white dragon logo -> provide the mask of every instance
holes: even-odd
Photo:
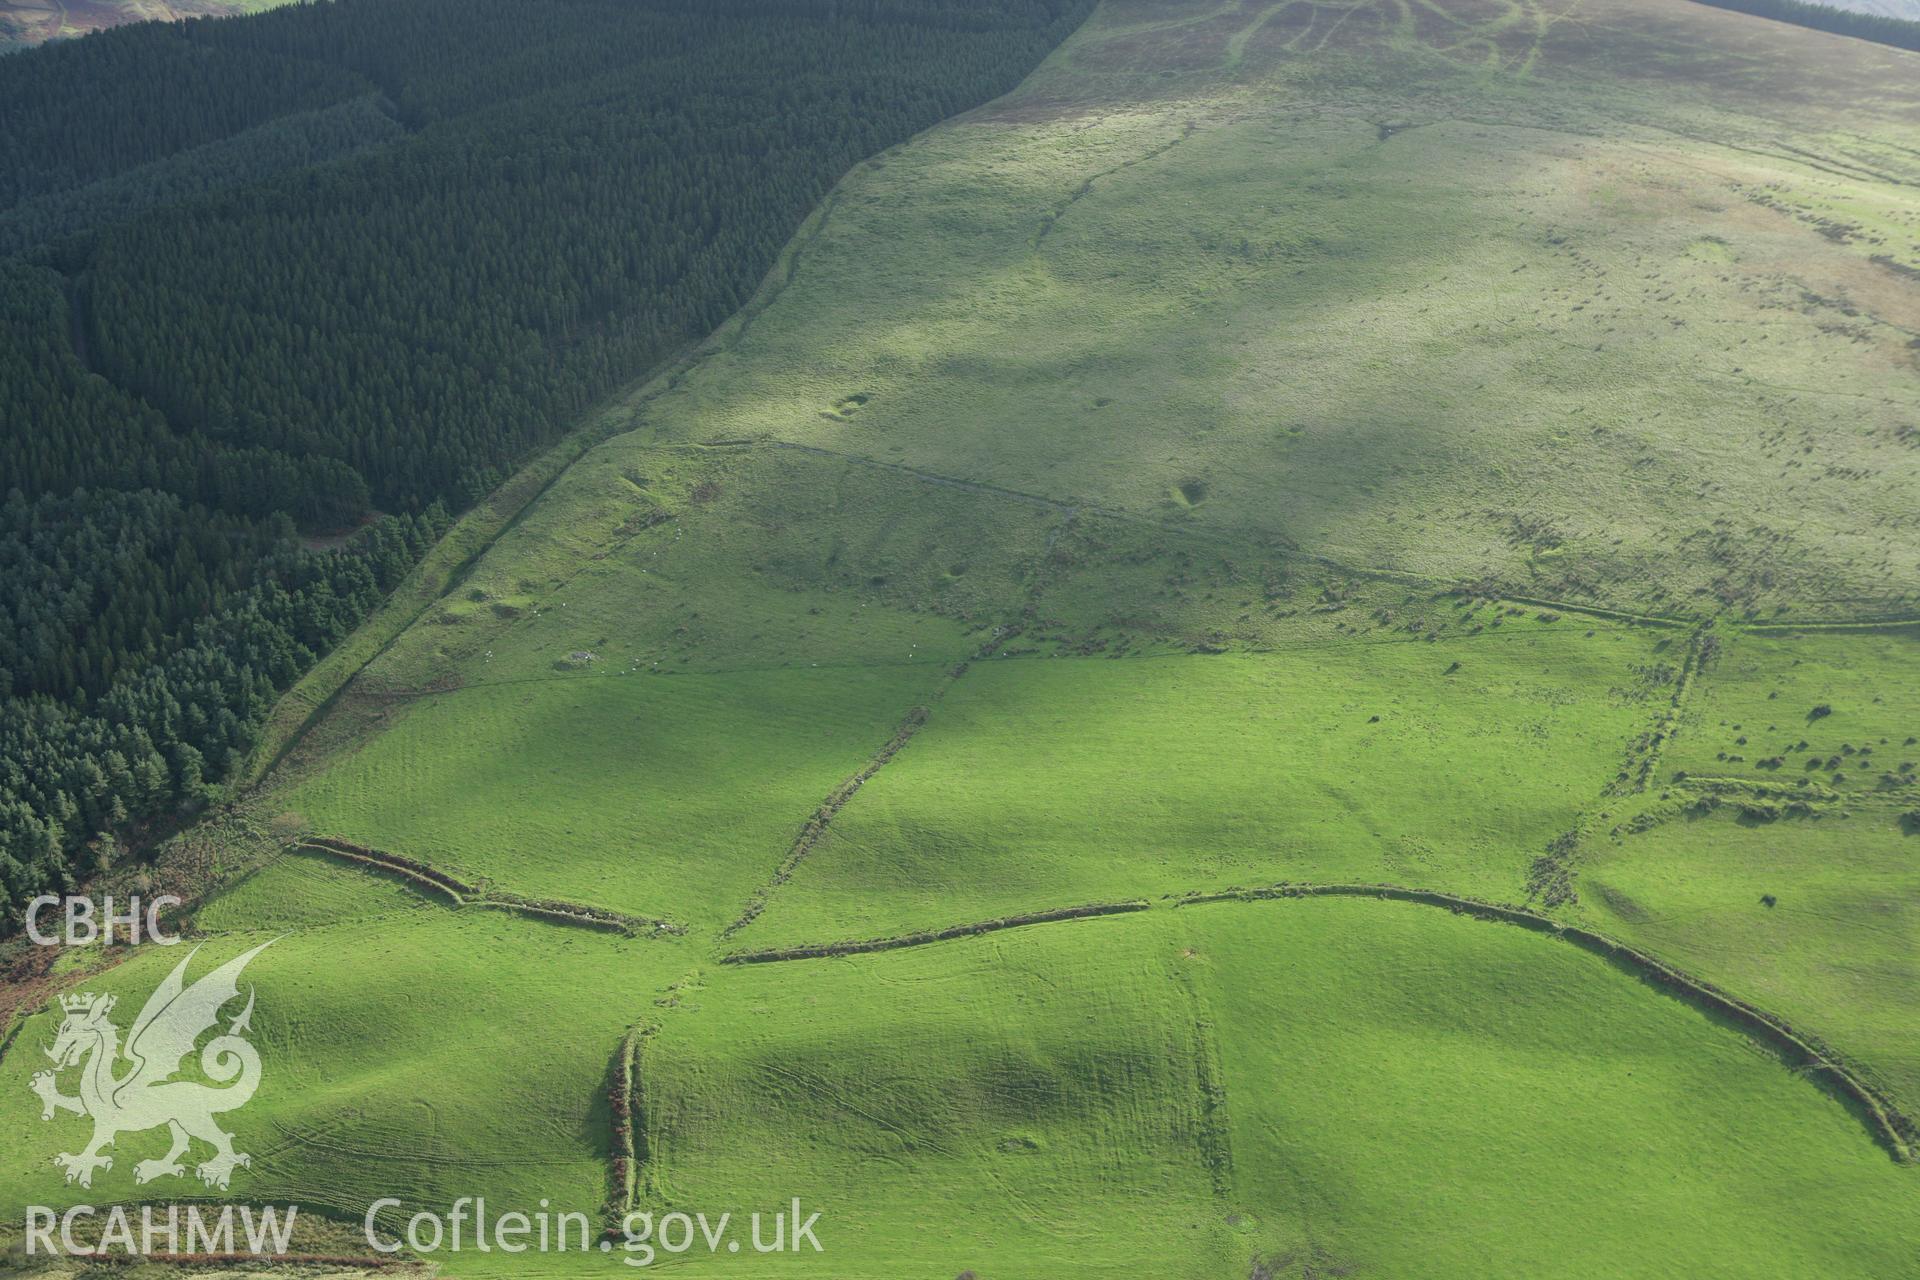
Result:
[[[254,1005],[251,987],[245,1008],[199,1054],[200,1071],[223,1087],[172,1078],[184,1065],[200,1036],[217,1023],[221,1007],[238,996],[238,975],[270,942],[248,951],[187,986],[184,979],[191,952],[154,991],[136,1017],[122,1052],[117,1027],[108,1019],[116,997],[89,993],[59,997],[65,1018],[48,1053],[56,1070],[36,1073],[30,1084],[43,1103],[42,1120],[51,1120],[58,1110],[91,1116],[95,1131],[84,1152],[54,1156],[69,1182],[89,1188],[95,1168],[111,1170],[112,1158],[101,1153],[120,1134],[167,1125],[172,1143],[165,1157],[140,1161],[134,1168],[135,1181],[143,1184],[161,1176],[185,1176],[181,1160],[195,1138],[212,1146],[215,1153],[195,1170],[207,1186],[226,1190],[233,1168],[250,1165],[250,1156],[233,1150],[232,1137],[215,1123],[214,1115],[241,1107],[257,1090],[261,1072],[259,1054],[244,1037]],[[59,1093],[55,1073],[82,1063],[77,1098]],[[123,1054],[131,1069],[116,1077],[116,1062]]]

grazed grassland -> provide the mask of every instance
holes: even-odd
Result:
[[[1908,1110],[1920,1110],[1920,1057],[1911,1031],[1920,1012],[1920,931],[1915,909],[1920,883],[1914,849],[1920,838],[1897,810],[1883,805],[1851,805],[1816,817],[1757,822],[1732,812],[1675,818],[1644,832],[1622,835],[1594,853],[1582,873],[1583,915],[1599,927],[1655,951],[1819,1033]]]
[[[1113,0],[1013,95],[859,166],[807,224],[755,301],[671,376],[605,411],[608,432],[365,662],[244,807],[261,823],[346,837],[508,891],[686,922],[685,936],[616,938],[423,898],[398,882],[289,855],[199,910],[220,948],[286,930],[261,963],[262,1040],[289,1061],[242,1137],[271,1153],[245,1191],[343,1208],[374,1185],[418,1206],[477,1191],[594,1212],[618,1188],[609,1086],[628,1029],[644,1025],[635,1202],[653,1210],[821,1208],[827,1254],[790,1261],[793,1275],[1877,1276],[1902,1274],[1920,1218],[1920,1183],[1842,1100],[1731,1024],[1554,937],[1400,901],[1299,899],[1174,906],[1184,894],[1286,880],[1383,882],[1532,906],[1619,938],[1793,1024],[1911,1114],[1920,1110],[1915,1038],[1912,629],[1885,622],[1919,615],[1920,58],[1692,4]],[[1044,923],[805,963],[719,964],[726,950],[916,934],[1031,912]],[[69,1198],[47,1161],[70,1137],[9,1109],[0,1197]],[[460,1274],[580,1270],[605,1260],[466,1256]],[[24,1098],[31,1052],[0,1059],[0,1093]],[[141,956],[108,979],[132,993],[161,966]],[[697,1255],[675,1265],[730,1274],[757,1260]]]

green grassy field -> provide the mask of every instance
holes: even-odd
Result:
[[[1912,795],[1920,785],[1920,694],[1911,677],[1920,656],[1920,628],[1911,627],[1751,632],[1734,638],[1694,703],[1668,763],[1678,769],[1704,777],[1734,777],[1790,784],[1804,781],[1848,793],[1877,792]]]
[[[723,923],[784,852],[796,821],[892,733],[906,709],[923,696],[938,674],[924,665],[850,670],[585,678],[470,688],[412,707],[396,726],[327,774],[286,796],[286,803],[319,831],[394,850],[518,893],[583,901],[643,915]]]
[[[482,914],[323,925],[274,945],[255,964],[262,1045],[329,1044],[322,1058],[295,1055],[236,1136],[256,1155],[246,1194],[350,1212],[368,1188],[393,1188],[409,1208],[443,1206],[459,1194],[594,1213],[607,1188],[605,1073],[626,1016],[604,992],[657,993],[642,1063],[651,1158],[638,1204],[748,1213],[803,1195],[831,1249],[816,1259],[691,1259],[722,1273],[892,1274],[929,1267],[986,1274],[1239,1274],[1264,1263],[1278,1276],[1352,1266],[1392,1274],[1470,1274],[1491,1253],[1526,1275],[1746,1275],[1773,1264],[1807,1276],[1895,1274],[1919,1209],[1907,1171],[1890,1164],[1844,1108],[1696,1011],[1552,939],[1406,904],[1313,902],[1217,905],[1058,925],[876,957],[714,970],[670,944],[611,942]],[[472,1273],[577,1272],[606,1263],[580,1255],[513,1262],[467,1256]],[[53,1204],[72,1194],[51,1170],[9,1173],[8,1198]],[[9,1150],[45,1156],[59,1142],[24,1113],[10,1124]],[[137,994],[170,958],[148,955],[94,985]],[[94,1198],[134,1195],[122,1163],[95,1183]],[[255,934],[210,942],[216,958],[257,939]],[[11,1059],[5,1083],[23,1092],[26,1062]],[[458,1012],[434,994],[459,991]]]
[[[1600,928],[1641,945],[1817,1032],[1871,1074],[1909,1110],[1920,1109],[1920,1055],[1911,1031],[1920,1015],[1920,923],[1914,908],[1920,889],[1919,838],[1886,806],[1862,806],[1813,818],[1754,823],[1730,813],[1673,820],[1621,839],[1594,856],[1582,874],[1586,915]]]
[[[1686,1007],[1549,940],[1412,906],[1322,902],[1225,905],[1054,926],[882,956],[717,973],[662,1020],[645,1058],[653,1133],[652,1204],[775,1205],[807,1186],[838,1251],[795,1274],[1243,1275],[1264,1264],[1272,1274],[1481,1274],[1490,1255],[1508,1272],[1531,1275],[1746,1275],[1778,1266],[1800,1275],[1870,1275],[1905,1265],[1894,1227],[1919,1213],[1906,1172],[1887,1163],[1840,1108]],[[1781,1215],[1765,1207],[1802,1196],[1805,1214]]]
[[[996,659],[957,684],[926,729],[862,793],[742,942],[760,946],[886,934],[1082,901],[1150,897],[1282,880],[1399,882],[1503,899],[1522,897],[1531,862],[1597,794],[1666,690],[1635,675],[1653,666],[1650,634],[1527,623],[1455,642],[1354,644],[1254,655],[1176,656],[1143,661]]]
[[[283,705],[239,814],[263,830],[342,837],[505,892],[672,920],[685,934],[624,937],[463,905],[314,853],[276,854],[194,911],[209,962],[278,936],[253,969],[266,1083],[237,1134],[257,1155],[232,1192],[356,1217],[374,1195],[600,1212],[618,1182],[609,1089],[628,1029],[640,1026],[633,1203],[653,1213],[820,1209],[823,1255],[662,1257],[688,1273],[872,1276],[1893,1277],[1911,1272],[1920,1182],[1865,1112],[1745,1025],[1558,937],[1405,902],[1352,898],[1176,904],[1184,894],[1287,882],[1389,884],[1529,907],[1631,944],[1814,1038],[1889,1109],[1920,1116],[1915,641],[1920,605],[1920,283],[1920,57],[1692,4],[1107,2],[1014,94],[855,167],[802,229],[756,298],[680,366],[610,405],[447,542],[403,596]],[[41,1124],[26,1088],[57,1015],[36,1014],[0,1063],[0,1205],[128,1199],[138,1138],[90,1191],[62,1185],[51,1163],[81,1123]],[[747,950],[886,938],[1082,904],[1142,901],[1143,910],[832,959],[729,964]],[[449,1276],[605,1272],[607,1257],[439,1257]],[[86,982],[136,1002],[175,960],[146,952]]]
[[[662,983],[673,971],[673,949],[523,922],[494,912],[419,911],[309,925],[272,943],[245,971],[257,997],[254,1041],[272,1064],[251,1107],[229,1119],[237,1148],[253,1155],[252,1167],[236,1172],[233,1190],[252,1199],[294,1203],[356,1222],[384,1186],[427,1203],[478,1194],[531,1205],[541,1197],[593,1211],[607,1195],[607,1062],[634,1009],[577,979],[582,970],[601,974],[612,989]],[[38,1107],[21,1103],[5,1110],[7,1163],[0,1194],[8,1204],[110,1203],[151,1195],[166,1183],[135,1184],[135,1160],[163,1153],[165,1133],[123,1136],[112,1170],[95,1173],[91,1190],[66,1185],[49,1157],[85,1139],[66,1124],[42,1124]],[[185,952],[151,951],[87,982],[88,989],[122,994],[134,1008]],[[31,1100],[26,1078],[46,1065],[34,1049],[58,1021],[51,1014],[26,1027],[1,1068],[9,1097]],[[274,933],[226,931],[205,943],[190,976],[273,937]],[[210,1194],[195,1180],[167,1192],[186,1201]]]

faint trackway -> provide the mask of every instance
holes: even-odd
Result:
[[[721,939],[729,938],[752,923],[764,910],[774,893],[789,881],[822,838],[840,809],[910,741],[930,718],[930,707],[920,704],[910,709],[896,732],[862,768],[832,791],[802,826],[770,880],[754,891],[739,916],[722,931]],[[1062,516],[1049,530],[1032,568],[1024,608],[1016,621],[994,627],[985,642],[947,671],[928,701],[938,704],[975,663],[993,657],[1005,644],[1026,629],[1045,579],[1045,566],[1059,534],[1077,518],[1077,509],[1040,500]]]
[[[1038,249],[1055,228],[1058,222],[1075,203],[1091,194],[1099,181],[1163,155],[1193,136],[1198,128],[1197,122],[1188,119],[1179,135],[1131,159],[1126,160],[1091,175],[1043,216],[1039,226],[1029,242],[1032,249]]]
[[[1194,1038],[1193,1053],[1200,1110],[1194,1133],[1207,1167],[1215,1197],[1223,1203],[1232,1202],[1234,1160],[1226,1075],[1210,1002],[1188,968],[1178,967],[1173,971],[1191,1011],[1191,1027]]]
[[[1574,882],[1580,847],[1596,813],[1604,811],[1611,798],[1645,793],[1682,722],[1692,690],[1715,652],[1711,619],[1691,629],[1671,693],[1648,732],[1630,743],[1617,776],[1603,788],[1595,803],[1575,813],[1570,828],[1556,839],[1531,863],[1527,880],[1528,900],[1553,907],[1577,900]]]
[[[1258,13],[1253,21],[1227,39],[1223,59],[1219,69],[1230,72],[1238,69],[1243,62],[1248,45],[1263,29],[1301,0],[1279,0]],[[1297,40],[1304,31],[1293,37]]]
[[[1645,753],[1639,763],[1638,776],[1632,779],[1632,792],[1644,793],[1650,785],[1668,746],[1678,731],[1691,693],[1706,664],[1712,659],[1717,647],[1711,632],[1711,624],[1706,624],[1694,630],[1689,636],[1669,704],[1654,728]]]
[[[739,916],[722,931],[722,939],[729,938],[752,923],[760,915],[775,892],[789,881],[825,834],[840,809],[909,742],[927,722],[932,712],[927,705],[911,707],[898,729],[863,768],[836,787],[805,822],[769,881],[754,891]],[[1046,579],[1047,561],[1061,532],[1077,518],[1078,509],[1046,501],[1046,505],[1062,514],[1060,519],[1050,527],[1031,568],[1024,606],[1016,620],[996,627],[973,653],[949,668],[928,701],[937,705],[976,662],[990,659],[1030,624]]]
[[[907,476],[928,484],[976,492],[1061,512],[1070,520],[1087,513],[1199,540],[1229,540],[1247,537],[1284,540],[1283,536],[1270,529],[1227,525],[1196,527],[1178,525],[1139,513],[1079,500],[1062,499],[966,478],[950,476],[906,464],[770,437],[716,439],[665,448],[730,449],[775,448],[820,456]],[[1273,553],[1279,558],[1322,566],[1350,576],[1414,585],[1442,591],[1465,590],[1479,585],[1479,580],[1451,579],[1404,570],[1358,565],[1288,544]],[[1682,628],[1699,620],[1680,616],[1645,613],[1500,591],[1501,599],[1620,622]]]
[[[1285,883],[1263,888],[1198,892],[1164,900],[1158,905],[1179,908],[1218,903],[1337,897],[1429,905],[1483,920],[1512,924],[1568,942],[1659,988],[1718,1021],[1729,1023],[1775,1054],[1791,1068],[1841,1100],[1898,1163],[1912,1163],[1920,1126],[1816,1037],[1795,1028],[1784,1019],[1616,939],[1523,907],[1396,885],[1355,883]],[[1154,910],[1157,905],[1140,899],[1039,911],[906,934],[790,947],[730,952],[719,957],[722,964],[747,965],[845,957],[922,946],[1005,930]]]

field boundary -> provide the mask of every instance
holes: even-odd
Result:
[[[369,867],[397,877],[449,899],[455,907],[464,906],[467,899],[479,896],[479,885],[459,880],[424,863],[393,853],[375,849],[332,837],[312,836],[293,841],[286,847],[291,851],[304,850]]]
[[[637,385],[631,382],[582,416],[582,420],[529,459],[513,476],[460,516],[365,621],[278,696],[241,768],[224,784],[228,797],[237,797],[262,783],[337,704],[356,678],[387,651],[436,604],[463,581],[481,558],[518,525],[523,516],[588,451],[622,429],[608,419]],[[656,364],[636,381],[643,388],[662,375]],[[670,370],[690,357],[685,349],[663,362]]]
[[[1847,1105],[1897,1164],[1915,1164],[1920,1127],[1817,1037],[1716,986],[1607,935],[1521,907],[1437,891],[1380,883],[1283,882],[1268,886],[1191,892],[1170,899],[1172,909],[1222,903],[1336,897],[1404,902],[1435,907],[1487,921],[1510,924],[1565,941],[1611,963],[1714,1018],[1729,1023]],[[721,964],[773,963],[861,954],[919,946],[1007,929],[1078,919],[1147,911],[1155,905],[1143,899],[1034,912],[902,935],[724,954]]]
[[[789,880],[825,833],[840,809],[909,742],[926,723],[930,714],[927,706],[915,705],[907,714],[892,736],[860,769],[836,786],[805,821],[770,880],[756,889],[739,916],[722,930],[722,938],[730,937],[753,922],[764,910],[773,893]]]
[[[802,826],[769,881],[755,889],[738,917],[721,931],[721,939],[728,939],[752,923],[765,909],[774,893],[789,881],[826,832],[835,816],[873,776],[888,764],[929,721],[932,712],[926,704],[912,707],[888,741],[856,772],[840,783],[816,808]],[[972,663],[992,656],[1005,643],[1021,633],[1018,626],[1000,626],[973,654],[951,667],[929,701],[936,702],[970,669]]]
[[[1898,1163],[1915,1163],[1914,1142],[1920,1138],[1920,1126],[1853,1072],[1843,1059],[1813,1035],[1798,1030],[1787,1021],[1618,939],[1523,908],[1443,892],[1383,884],[1345,884],[1283,883],[1263,888],[1222,890],[1189,895],[1176,901],[1176,907],[1220,902],[1339,896],[1417,903],[1550,934],[1613,963],[1690,1004],[1724,1018],[1860,1109],[1871,1131]]]
[[[1810,781],[1803,787],[1792,782],[1732,776],[1686,774],[1685,778],[1672,783],[1672,789],[1678,793],[1712,796],[1746,796],[1761,800],[1795,802],[1816,805],[1852,804],[1893,807],[1920,799],[1920,788],[1913,785],[1884,786],[1838,789],[1824,783]]]
[[[1213,1193],[1222,1204],[1232,1203],[1234,1163],[1226,1074],[1220,1059],[1220,1050],[1210,1005],[1187,969],[1178,966],[1173,973],[1191,1007],[1191,1027],[1194,1038],[1195,1085],[1199,1094],[1200,1113],[1197,1118],[1196,1141],[1208,1167]]]
[[[648,1155],[646,1108],[641,1065],[645,1044],[659,1029],[655,1023],[639,1022],[630,1027],[623,1037],[614,1059],[608,1094],[613,1126],[613,1159],[610,1172],[611,1193],[607,1208],[608,1228],[611,1232],[634,1207],[644,1178],[643,1171]]]
[[[455,909],[473,908],[498,910],[545,921],[635,936],[646,934],[684,934],[686,926],[661,918],[628,914],[588,904],[555,899],[534,898],[492,887],[485,881],[467,882],[417,859],[328,836],[304,836],[288,843],[287,850],[312,852],[390,875],[446,901]]]
[[[1712,624],[1708,623],[1691,631],[1668,705],[1656,722],[1637,761],[1630,759],[1626,770],[1630,776],[1630,794],[1644,794],[1649,788],[1667,748],[1679,731],[1689,697],[1697,679],[1718,653],[1718,637],[1712,633]]]
[[[1660,708],[1653,724],[1629,743],[1616,776],[1600,789],[1600,805],[1609,799],[1646,794],[1668,746],[1678,732],[1697,678],[1717,654],[1719,642],[1711,620],[1692,626],[1668,701]],[[1580,847],[1594,823],[1592,808],[1578,813],[1569,829],[1552,839],[1530,865],[1526,882],[1529,903],[1537,900],[1551,908],[1578,900],[1574,879]]]
[[[1736,624],[1741,631],[1762,633],[1777,633],[1799,631],[1875,631],[1920,628],[1920,616],[1890,616],[1881,618],[1790,621],[1751,622]]]
[[[726,953],[718,958],[722,964],[747,964],[772,963],[872,953],[918,946],[1009,929],[1055,922],[1145,911],[1152,907],[1145,899],[1107,903],[1097,903],[1025,913],[956,925],[940,929],[865,939]]]
[[[1029,240],[1030,250],[1038,250],[1055,228],[1059,220],[1078,202],[1091,194],[1099,181],[1118,174],[1130,168],[1147,163],[1170,151],[1193,136],[1200,126],[1190,117],[1184,123],[1181,133],[1172,139],[1156,145],[1139,155],[1092,174],[1070,193],[1056,202],[1042,217],[1038,227]]]
[[[1583,604],[1496,590],[1482,597],[1503,603],[1516,604],[1592,617],[1610,622],[1667,629],[1684,629],[1698,625],[1699,620],[1677,615],[1645,614],[1595,605]],[[1470,595],[1475,593],[1468,589],[1458,589],[1451,594]]]
[[[1104,505],[1079,498],[1061,498],[948,474],[904,463],[792,440],[773,434],[660,443],[651,447],[752,451],[758,449],[776,449],[812,455],[900,475],[937,487],[954,488],[1061,512],[1071,519],[1085,513],[1137,526],[1154,528],[1185,537],[1224,541],[1246,535],[1278,537],[1274,530],[1239,525],[1193,528],[1144,513]],[[1701,626],[1706,620],[1701,615],[1641,613],[1628,609],[1535,596],[1510,590],[1497,579],[1440,577],[1411,570],[1356,564],[1302,548],[1288,540],[1286,546],[1271,553],[1278,559],[1310,564],[1356,578],[1388,582],[1435,592],[1435,598],[1472,597],[1589,617],[1617,624],[1679,630]],[[1900,626],[1892,620],[1861,623],[1838,622],[1820,625]]]
[[[649,933],[681,934],[685,932],[685,926],[659,918],[631,915],[589,905],[560,900],[535,899],[504,891],[488,889],[483,896],[467,904],[475,908],[500,910],[527,917],[633,936]]]

